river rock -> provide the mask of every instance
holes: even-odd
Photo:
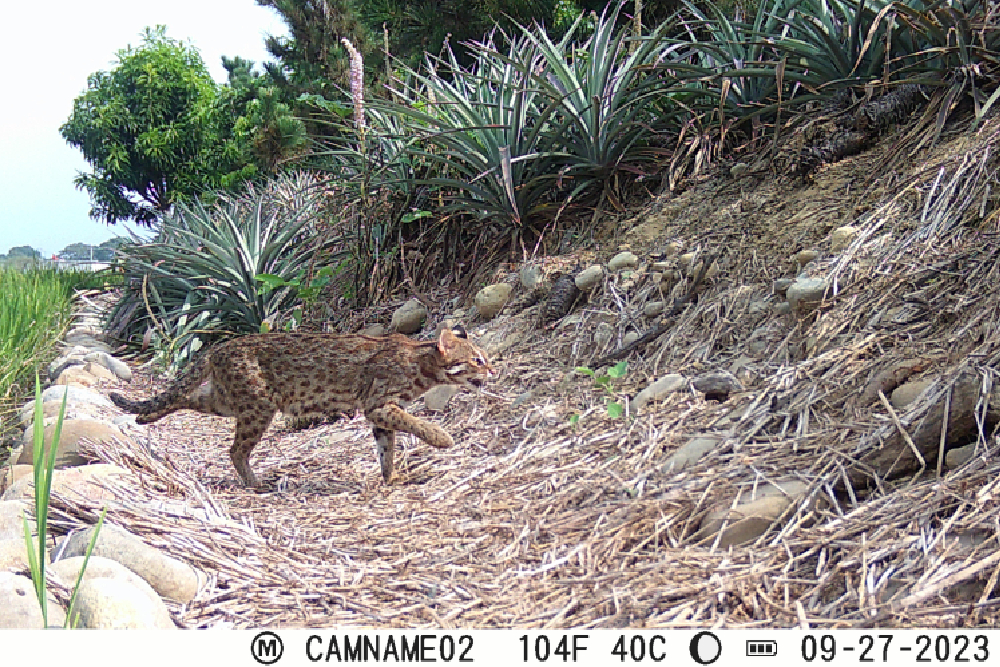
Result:
[[[816,260],[820,254],[817,250],[806,249],[808,250],[802,250],[794,255],[794,259],[799,266],[804,266],[810,262]]]
[[[707,399],[720,400],[724,401],[728,399],[729,394],[743,392],[743,386],[735,376],[728,372],[722,371],[702,375],[692,380],[692,386],[695,390],[705,394]]]
[[[817,307],[822,300],[826,290],[827,285],[825,280],[821,278],[812,278],[807,277],[797,279],[787,290],[787,299],[793,311],[803,314]]]
[[[790,278],[782,278],[776,279],[773,283],[773,292],[777,295],[784,295],[787,291],[790,286],[794,283],[794,280]]]
[[[52,471],[52,491],[64,494],[76,493],[96,501],[114,499],[114,494],[103,486],[105,481],[113,484],[116,477],[131,475],[129,471],[111,464],[93,464]],[[15,500],[20,499],[33,501],[34,495],[33,477],[27,476],[20,479],[5,491],[0,500]]]
[[[538,265],[533,263],[529,263],[522,266],[518,274],[519,281],[524,288],[529,291],[533,290],[538,286],[542,279],[542,272]]]
[[[57,378],[68,368],[79,366],[82,367],[85,363],[82,358],[89,353],[89,349],[82,347],[78,347],[58,357],[51,362],[48,369],[49,379],[54,381]]]
[[[53,383],[55,385],[59,385],[89,387],[94,387],[97,383],[97,378],[84,370],[84,366],[75,366],[65,369]]]
[[[130,382],[132,378],[132,372],[128,365],[120,360],[116,359],[106,352],[91,352],[83,357],[84,362],[95,363],[103,367],[125,382]]]
[[[608,270],[614,272],[619,271],[624,269],[635,268],[638,266],[639,260],[636,255],[629,251],[623,251],[614,256],[607,264]]]
[[[648,303],[644,306],[643,313],[647,318],[653,318],[662,314],[665,309],[666,305],[664,301],[653,301]]]
[[[32,581],[27,577],[0,570],[0,598],[3,602],[0,606],[0,628],[17,629],[42,629],[45,625]],[[48,594],[48,626],[62,626],[65,621],[65,613],[54,598]]]
[[[83,403],[89,403],[110,408],[115,406],[112,402],[100,393],[82,387],[66,386],[51,386],[42,393],[42,398],[43,402],[52,401],[62,401],[65,394],[67,398],[67,404],[76,402]]]
[[[600,265],[593,265],[577,274],[574,279],[577,288],[582,291],[587,292],[595,288],[603,280],[604,274],[604,268]]]
[[[834,230],[830,235],[832,252],[838,252],[848,247],[857,236],[860,230],[856,227],[850,226],[844,226]]]
[[[931,386],[935,382],[932,380],[919,380],[904,383],[891,392],[890,399],[891,404],[896,410],[901,410],[920,396],[927,387]]]
[[[55,467],[60,468],[87,465],[91,461],[80,454],[80,441],[85,438],[96,443],[106,443],[118,440],[127,442],[128,438],[116,427],[102,422],[87,420],[74,419],[64,421],[57,448]],[[22,441],[23,449],[16,463],[30,465],[33,460],[34,443],[33,429],[25,430]],[[47,456],[55,428],[55,423],[44,428],[44,451]]]
[[[509,299],[512,289],[511,285],[506,283],[497,283],[483,288],[476,295],[474,301],[476,307],[480,315],[486,320],[490,320],[505,307]]]
[[[755,540],[770,528],[776,519],[793,503],[801,502],[808,490],[808,484],[797,480],[788,480],[777,483],[763,483],[757,487],[755,497],[747,493],[735,508],[731,507],[731,503],[720,503],[719,509],[710,512],[703,520],[699,531],[692,537],[703,544],[713,544],[715,536],[724,525],[726,526],[718,540],[718,547],[723,549]]]
[[[19,539],[24,542],[23,518],[27,518],[30,530],[34,535],[36,531],[33,508],[29,508],[27,504],[18,500],[0,501],[0,541],[10,539]]]
[[[637,394],[632,404],[634,411],[638,411],[651,401],[659,401],[666,397],[669,393],[682,390],[687,388],[687,380],[683,375],[677,374],[668,374],[649,385]]]
[[[80,628],[101,629],[176,629],[164,602],[138,576],[133,579],[123,574],[112,577],[100,577],[88,576],[90,568],[96,559],[92,557],[79,587],[74,608],[74,615]]]
[[[29,571],[30,565],[26,544],[22,533],[19,537],[0,539],[0,571],[23,572]],[[46,549],[45,555],[46,559],[46,563],[48,563],[48,553]],[[37,549],[37,537],[33,545]]]
[[[419,300],[411,299],[398,308],[393,314],[389,329],[404,334],[413,334],[420,330],[424,321],[427,316],[427,310]]]
[[[164,597],[184,603],[192,600],[200,587],[200,578],[196,570],[186,563],[163,553],[148,545],[132,533],[113,525],[105,524],[100,531],[93,553],[118,562],[137,574],[152,586],[155,591]],[[74,533],[59,544],[57,550],[63,559],[85,555],[94,527]]]
[[[75,420],[93,420],[102,417],[102,409],[90,404],[67,402],[64,421]],[[47,426],[56,422],[62,405],[62,400],[48,401],[43,403],[43,424]],[[21,407],[19,418],[22,428],[30,429],[34,421],[34,402],[30,402]]]
[[[662,468],[662,472],[666,474],[677,472],[694,463],[717,447],[720,441],[718,437],[703,437],[691,438],[687,443],[678,448]]]

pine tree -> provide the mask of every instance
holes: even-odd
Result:
[[[348,59],[340,40],[347,37],[363,55],[371,51],[369,32],[362,22],[352,0],[257,0],[259,5],[272,8],[280,14],[289,29],[290,37],[269,36],[265,41],[266,50],[280,62],[265,64],[265,70],[287,99],[296,99],[302,93],[318,95],[331,100],[343,97],[340,91],[345,88]]]

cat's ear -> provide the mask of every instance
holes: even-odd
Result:
[[[453,352],[459,341],[459,337],[450,328],[442,328],[438,337],[437,346],[440,353],[445,356],[449,356]]]

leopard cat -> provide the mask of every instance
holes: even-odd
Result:
[[[237,472],[247,487],[261,486],[249,463],[250,455],[279,409],[292,424],[303,425],[362,409],[372,428],[383,478],[388,484],[393,474],[395,432],[410,433],[439,449],[453,446],[453,438],[439,426],[409,414],[403,408],[436,385],[456,385],[478,390],[494,374],[485,353],[469,340],[464,328],[442,329],[435,341],[416,342],[400,334],[383,336],[289,333],[249,335],[223,342],[207,350],[161,394],[139,402],[111,392],[110,399],[125,411],[138,414],[137,423],[146,425],[178,410],[187,409],[211,415],[237,418],[230,457]]]

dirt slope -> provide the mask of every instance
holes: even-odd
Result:
[[[142,472],[146,481],[113,515],[136,533],[215,576],[194,604],[174,610],[185,625],[370,625],[408,627],[603,627],[957,625],[995,624],[997,559],[996,442],[985,423],[1000,344],[998,332],[996,160],[990,149],[1000,126],[994,119],[975,133],[956,131],[928,151],[896,132],[870,151],[823,168],[805,185],[771,173],[710,179],[673,198],[662,196],[608,237],[598,254],[542,260],[542,268],[606,261],[625,246],[641,260],[632,271],[612,273],[570,314],[549,328],[538,326],[538,304],[471,327],[495,360],[500,377],[485,393],[456,395],[444,414],[411,408],[441,422],[460,444],[442,452],[407,438],[398,484],[383,486],[363,419],[288,434],[277,423],[254,453],[253,465],[270,488],[261,494],[240,489],[227,456],[232,422],[182,413],[147,428],[159,461],[142,451],[99,453]],[[690,286],[680,255],[716,256],[719,270],[660,338],[628,357],[627,375],[609,385],[629,418],[611,419],[605,405],[613,396],[572,371],[619,347],[627,334],[657,325],[643,313],[649,302],[668,300]],[[630,402],[642,388],[670,373],[690,380],[725,372],[740,384],[720,402],[687,385],[636,411]],[[790,313],[773,282],[801,273],[827,286],[823,303]],[[214,527],[155,509],[166,498],[214,508],[225,520]],[[920,398],[892,409],[877,393],[916,379],[930,381]],[[969,463],[938,467],[940,451],[971,444]],[[671,456],[696,437],[710,441],[685,467]],[[830,232],[847,224],[856,228],[853,242],[832,252]],[[791,257],[801,250],[816,250],[819,258],[801,269]],[[66,512],[89,516],[95,509],[77,505]]]

